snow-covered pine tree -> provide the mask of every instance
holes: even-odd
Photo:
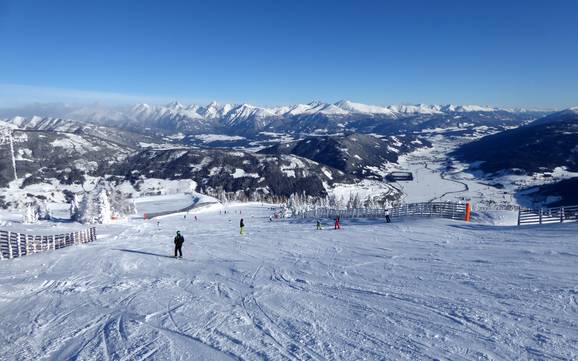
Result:
[[[336,208],[338,207],[337,202],[336,196],[332,194],[328,196],[328,204],[329,208]]]
[[[218,191],[217,189],[216,197],[222,204],[226,204],[228,200],[227,199],[227,195],[224,189],[220,187],[219,187]]]
[[[103,188],[98,194],[96,200],[96,222],[94,223],[103,224],[110,223],[112,218],[113,213],[110,204],[109,199],[105,190]]]
[[[38,219],[43,220],[49,220],[51,219],[51,215],[47,204],[45,200],[41,200],[41,201],[36,203],[36,211],[38,215]]]
[[[352,201],[351,201],[353,210],[354,209],[357,209],[362,208],[362,203],[360,199],[359,193],[355,193],[355,194]]]
[[[79,218],[79,207],[78,196],[75,194],[74,194],[70,204],[70,219],[73,221],[77,221]]]
[[[376,208],[375,202],[371,196],[372,195],[368,195],[365,201],[364,202],[364,207],[367,209],[372,209]]]
[[[79,207],[78,218],[77,220],[82,223],[96,224],[111,223],[112,211],[104,182],[99,182],[95,188],[90,192],[86,192]]]
[[[345,200],[343,195],[341,195],[336,201],[336,208],[339,209],[344,209],[344,208],[346,204]]]
[[[30,203],[26,207],[24,215],[24,223],[29,224],[37,223],[39,219],[38,210],[38,208],[34,205]]]
[[[291,194],[286,204],[286,208],[292,213],[294,213],[296,209],[295,200],[295,195],[293,194]]]
[[[91,223],[92,219],[93,219],[92,215],[94,212],[93,196],[92,192],[85,192],[81,201],[78,207],[78,210],[75,216],[74,220],[83,223]]]
[[[106,193],[109,198],[110,207],[112,211],[112,213],[116,216],[131,215],[136,214],[137,210],[133,200],[129,198],[119,190],[114,188],[110,184],[106,183],[104,185]]]

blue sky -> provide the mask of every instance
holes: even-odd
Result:
[[[203,103],[212,100],[266,105],[347,99],[374,104],[412,103],[472,103],[504,106],[565,107],[578,104],[578,1],[442,1],[393,0],[321,1],[292,0],[288,1],[147,1],[122,1],[0,0],[0,107],[31,102],[92,102],[119,103],[180,101]]]

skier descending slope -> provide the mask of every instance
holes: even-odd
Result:
[[[179,254],[179,258],[182,258],[182,246],[184,242],[184,238],[180,233],[180,231],[177,231],[174,239],[175,249],[174,253],[174,257],[177,258],[177,251]]]
[[[389,209],[385,209],[385,217],[386,223],[390,223],[391,222],[390,215],[390,211]]]
[[[334,226],[336,230],[339,229],[341,229],[340,221],[340,217],[338,215],[335,219],[335,226]]]
[[[245,227],[244,222],[242,218],[240,221],[240,233],[241,235],[244,234],[244,225]]]

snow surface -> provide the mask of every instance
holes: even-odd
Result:
[[[391,110],[386,107],[381,106],[369,105],[348,101],[341,101],[334,104],[343,110],[354,113],[371,114],[381,114],[388,115],[394,117],[395,113]]]
[[[258,173],[248,173],[244,171],[245,170],[239,168],[235,168],[235,170],[231,175],[234,179],[245,177],[255,178],[259,178],[260,177]]]
[[[174,216],[152,221],[134,220],[98,227],[98,242],[42,254],[0,262],[0,360],[288,360],[428,360],[435,359],[474,360],[553,359],[568,360],[578,359],[578,259],[577,224],[524,227],[501,227],[434,219],[397,219],[387,225],[378,220],[345,221],[342,231],[331,230],[328,223],[321,232],[309,221],[268,221],[272,210],[265,204],[228,206],[226,216],[215,208],[198,213],[198,220]],[[168,257],[172,251],[172,238],[178,228],[185,236],[183,261]],[[248,234],[239,236],[238,220],[243,216]],[[75,225],[59,223],[59,230]]]
[[[135,199],[135,204],[139,216],[141,216],[145,213],[169,211],[182,209],[191,205],[197,202],[199,198],[192,194],[170,194],[172,195],[152,196]]]
[[[462,143],[472,139],[466,137],[459,139],[448,139],[438,133],[429,139],[434,146],[427,148],[421,148],[411,153],[400,156],[397,164],[390,164],[387,170],[409,171],[413,173],[414,181],[408,182],[398,182],[391,184],[405,193],[405,202],[444,201],[460,201],[471,200],[474,210],[481,208],[509,208],[517,206],[523,198],[516,194],[521,187],[544,184],[577,175],[561,167],[542,175],[514,175],[508,172],[502,175],[495,175],[490,179],[480,171],[472,171],[476,164],[466,164],[448,157],[449,153]]]
[[[326,185],[327,192],[332,195],[338,200],[343,200],[344,206],[349,200],[357,194],[363,202],[369,196],[373,197],[378,196],[383,197],[389,194],[394,194],[398,192],[396,188],[390,184],[379,181],[369,180],[365,179],[355,184],[335,184],[331,187]]]
[[[228,141],[243,140],[247,138],[240,136],[232,136],[221,134],[202,134],[193,136],[197,139],[201,140],[206,143],[208,143],[218,141]]]

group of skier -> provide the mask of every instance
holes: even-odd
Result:
[[[184,238],[178,230],[174,239],[175,250],[174,248],[174,258],[182,258],[182,246],[184,242]],[[337,230],[341,229],[340,217],[336,216],[334,223],[334,229]],[[384,213],[386,223],[391,223],[390,212],[387,208]],[[245,226],[243,217],[241,218],[239,224],[240,230],[240,234],[243,235]],[[318,219],[316,222],[316,230],[322,230],[322,224]],[[157,222],[157,227],[160,227],[160,222]],[[272,222],[272,217],[269,217],[269,221]],[[197,218],[195,215],[195,221]],[[241,214],[241,211],[238,212]]]
[[[334,222],[334,229],[337,230],[341,229],[341,225],[340,216],[336,216]],[[389,208],[384,211],[385,221],[387,223],[391,223],[390,212]],[[318,219],[316,222],[316,230],[322,230],[322,225],[321,223]]]

